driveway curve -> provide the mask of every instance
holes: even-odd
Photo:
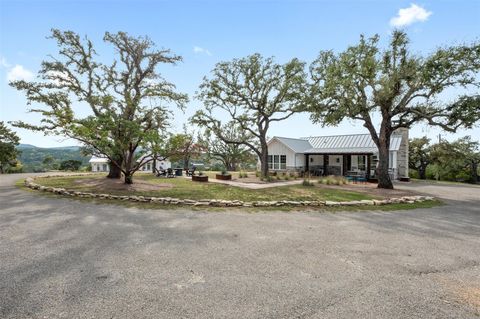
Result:
[[[449,190],[446,194],[447,205],[431,209],[391,212],[349,212],[341,213],[295,212],[246,213],[239,210],[227,212],[204,212],[185,209],[171,210],[149,210],[86,202],[43,195],[17,188],[13,184],[23,175],[2,175],[0,179],[0,318],[475,318],[480,312],[480,190],[466,187],[459,193],[471,194],[466,197],[452,196]]]

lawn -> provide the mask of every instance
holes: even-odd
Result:
[[[279,200],[304,201],[313,200],[345,201],[371,199],[372,195],[346,190],[334,189],[323,187],[319,183],[312,186],[292,185],[275,187],[258,190],[247,189],[233,186],[215,183],[198,183],[182,177],[168,179],[155,177],[150,174],[137,174],[134,178],[134,185],[125,185],[120,181],[110,180],[101,175],[71,176],[40,178],[36,180],[40,185],[65,188],[69,190],[84,191],[99,193],[108,193],[116,195],[134,195],[177,198],[184,199],[216,199],[250,201],[270,201]]]

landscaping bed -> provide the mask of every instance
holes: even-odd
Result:
[[[258,190],[248,189],[217,183],[194,183],[189,179],[181,177],[169,179],[155,177],[149,174],[139,174],[134,176],[134,184],[130,185],[123,184],[121,179],[109,179],[102,175],[67,176],[53,177],[39,177],[34,181],[42,186],[64,188],[68,190],[97,193],[109,193],[115,195],[125,195],[152,196],[195,199],[208,199],[254,201],[276,201],[280,200],[295,201],[307,200],[343,201],[381,199],[381,197],[371,195],[350,190],[344,190],[327,187],[317,184],[313,187],[305,187],[297,185],[282,186],[264,189],[260,193]]]
[[[146,202],[163,204],[180,205],[232,207],[261,207],[302,206],[312,207],[325,206],[377,206],[391,204],[413,204],[432,200],[434,198],[423,196],[406,196],[398,198],[375,198],[366,194],[336,189],[323,188],[319,185],[306,187],[301,185],[280,186],[272,189],[265,189],[260,192],[253,190],[219,184],[195,183],[185,178],[181,178],[169,180],[170,186],[163,182],[158,190],[132,191],[132,185],[125,185],[123,190],[119,190],[120,180],[108,180],[103,176],[88,176],[70,176],[31,178],[25,179],[25,185],[30,188],[67,196],[136,202]],[[137,183],[151,186],[163,179],[153,178],[149,175],[139,175],[136,179],[150,182]],[[118,187],[110,187],[106,190],[97,186],[108,183],[114,184]],[[92,180],[99,180],[93,184]],[[185,197],[178,196],[183,193]],[[177,195],[172,195],[172,190]]]

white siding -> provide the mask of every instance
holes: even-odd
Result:
[[[295,163],[294,167],[297,168],[303,168],[305,165],[305,155],[303,154],[296,154],[295,157]],[[288,162],[288,159],[287,160]]]
[[[322,165],[323,167],[323,155],[309,155],[309,166],[315,166]]]
[[[296,161],[295,153],[289,148],[282,143],[281,143],[276,140],[274,140],[269,144],[268,149],[268,155],[286,155],[286,164],[287,168],[290,168],[295,167],[295,159]]]

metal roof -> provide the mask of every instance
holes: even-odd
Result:
[[[88,161],[91,163],[107,163],[109,160],[108,159],[104,157],[100,157],[92,156],[90,160]]]
[[[296,138],[275,137],[270,140],[277,139],[295,152],[300,153],[346,154],[351,153],[377,153],[377,147],[369,134],[356,134],[352,135],[320,136],[296,139]],[[402,136],[397,134],[391,136],[390,145],[390,151],[398,151],[400,147]]]
[[[309,142],[308,140],[295,138],[277,137],[273,137],[270,141],[270,142],[276,139],[291,149],[296,153],[303,153],[308,149],[312,148],[312,146]]]

